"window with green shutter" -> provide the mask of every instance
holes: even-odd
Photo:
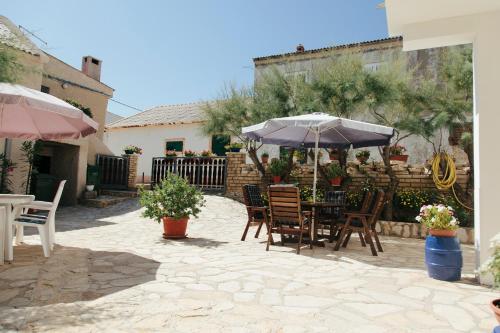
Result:
[[[166,144],[166,151],[171,151],[182,152],[183,150],[183,146],[184,142],[182,141],[167,141]]]

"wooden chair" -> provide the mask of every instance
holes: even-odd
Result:
[[[343,218],[345,212],[346,198],[346,191],[327,191],[325,194],[325,202],[333,203],[339,206],[337,207],[332,207],[322,208],[318,215],[319,226],[324,230],[327,226],[329,230],[329,242],[332,243],[334,239],[336,231],[338,230],[337,224],[341,218]]]
[[[259,225],[254,238],[258,238],[261,228],[264,223],[269,233],[268,211],[263,202],[260,189],[258,185],[252,184],[247,184],[242,187],[244,201],[247,210],[248,220],[246,225],[242,236],[241,241],[244,241],[250,226],[253,225]]]
[[[372,205],[374,194],[372,191],[367,191],[364,195],[361,207],[360,208],[359,213],[367,213],[369,212]],[[346,212],[344,211],[342,216],[341,216],[336,220],[333,228],[333,232],[331,231],[332,234],[338,238],[339,237],[343,227],[344,227],[346,220],[345,216]],[[359,234],[360,236],[361,238],[361,234]],[[350,238],[350,233],[349,236]]]
[[[302,243],[303,236],[308,235],[310,240],[311,229],[310,228],[311,212],[307,211],[301,211],[301,201],[298,187],[288,186],[270,186],[268,189],[270,220],[270,230],[266,250],[269,251],[269,246],[272,241],[272,233],[279,233],[281,236],[281,242],[284,246],[284,235],[293,235],[298,236],[297,254],[300,254],[300,250]],[[310,247],[312,250],[312,242],[310,242]]]
[[[373,256],[377,256],[377,251],[375,248],[372,237],[374,238],[379,252],[384,252],[375,229],[376,223],[379,219],[382,211],[386,202],[385,194],[383,190],[379,190],[374,201],[373,207],[371,209],[370,213],[352,212],[346,213],[346,221],[343,227],[340,235],[333,250],[338,251],[341,245],[346,248],[352,232],[358,232],[362,246],[366,247],[366,243],[368,243],[370,247]]]

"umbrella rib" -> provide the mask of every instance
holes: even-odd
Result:
[[[287,127],[288,126],[283,126],[273,131],[266,134],[260,137],[263,138],[268,135],[272,134],[278,131]]]
[[[343,138],[350,144],[352,144],[352,142],[345,137],[342,133],[340,133],[336,127],[333,127],[334,130]]]

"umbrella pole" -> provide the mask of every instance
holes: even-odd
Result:
[[[318,157],[318,153],[319,147],[318,149],[319,143],[319,129],[317,129],[315,135],[316,133],[315,141],[315,145],[314,164],[314,170],[313,189],[313,202],[316,202],[317,182],[317,173]]]

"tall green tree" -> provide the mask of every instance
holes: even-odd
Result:
[[[310,85],[300,76],[286,76],[273,67],[270,72],[264,73],[254,87],[237,89],[233,87],[225,88],[219,99],[214,102],[206,104],[204,108],[206,119],[202,129],[207,135],[223,134],[236,137],[244,144],[248,154],[261,176],[265,176],[265,169],[258,157],[257,153],[263,144],[247,138],[241,134],[241,127],[255,124],[272,118],[296,115],[317,111],[316,107],[317,103]],[[293,148],[287,156],[288,175],[293,166]]]
[[[408,111],[407,117],[399,123],[400,127],[408,131],[419,135],[432,145],[435,154],[442,152],[446,132],[453,133],[458,128],[461,135],[459,142],[462,149],[466,152],[471,169],[466,190],[462,188],[459,184],[455,184],[455,189],[461,200],[469,206],[473,205],[473,197],[471,189],[473,188],[473,171],[474,167],[472,133],[471,123],[473,104],[472,96],[473,86],[472,59],[472,51],[470,47],[462,47],[445,50],[441,56],[437,79],[431,78],[421,79],[411,92],[406,95],[403,101]]]

